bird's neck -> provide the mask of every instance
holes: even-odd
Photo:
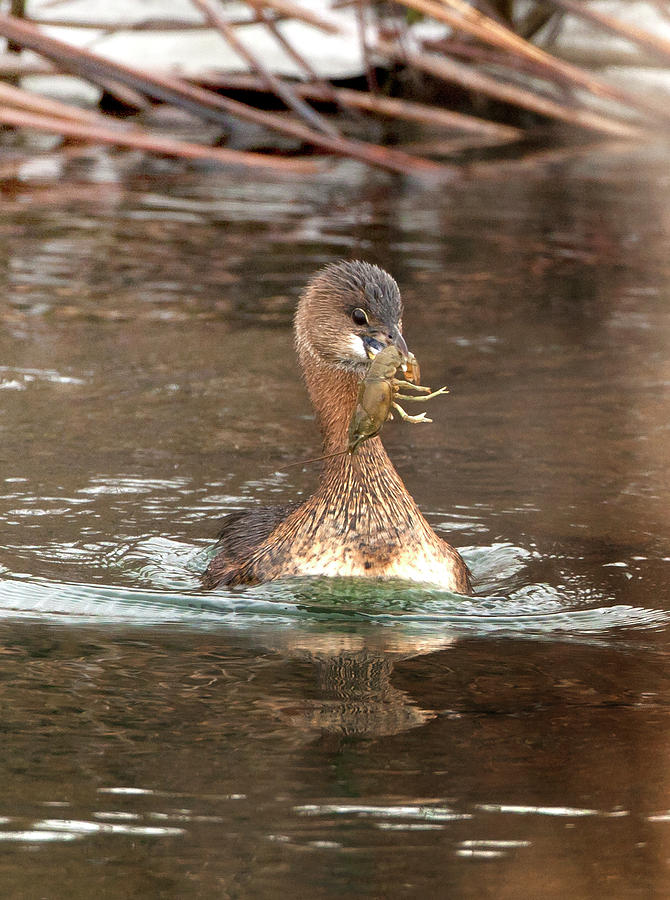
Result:
[[[354,454],[347,453],[349,438],[349,424],[356,405],[360,381],[354,374],[325,366],[311,358],[301,360],[308,390],[321,430],[324,455],[338,454],[325,459],[321,481],[320,492],[339,496],[366,497],[370,500],[391,494],[397,499],[405,497],[413,509],[414,504],[385,450],[379,437],[370,438],[361,444]]]
[[[360,383],[359,379],[352,373],[327,367],[314,358],[301,359],[305,380],[312,404],[316,413],[322,436],[323,449],[324,455],[347,449],[349,423],[357,401],[358,388]]]

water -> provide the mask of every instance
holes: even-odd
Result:
[[[436,192],[343,162],[312,180],[263,180],[101,151],[52,151],[46,143],[25,162],[7,162],[0,242],[0,674],[3,698],[0,824],[2,893],[14,897],[277,897],[497,897],[664,897],[669,891],[670,793],[667,774],[670,529],[668,241],[670,184],[665,150],[606,147],[546,166],[480,167],[470,178]],[[295,366],[290,325],[298,290],[315,268],[343,256],[376,261],[396,275],[406,300],[405,331],[428,383],[451,387],[428,428],[389,424],[383,435],[395,463],[432,524],[461,549],[477,576],[479,597],[471,601],[417,586],[311,579],[203,595],[197,583],[225,511],[305,497],[316,481],[315,467],[283,467],[318,451],[314,422]]]

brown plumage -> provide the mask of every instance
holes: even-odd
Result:
[[[306,502],[285,507],[273,507],[230,514],[223,522],[218,555],[212,560],[204,576],[204,586],[263,582],[291,576],[311,575],[392,577],[433,584],[466,594],[472,590],[468,568],[458,553],[431,530],[389,459],[378,436],[361,444],[354,457],[347,453],[326,460],[318,488]],[[299,302],[295,320],[297,354],[322,433],[324,455],[347,448],[349,423],[357,400],[358,387],[369,366],[366,349],[396,344],[404,353],[407,349],[401,334],[402,303],[396,282],[384,270],[366,263],[356,261],[333,264],[320,271],[308,285]]]

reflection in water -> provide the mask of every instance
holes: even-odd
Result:
[[[390,680],[393,668],[391,659],[378,652],[364,650],[356,652],[341,652],[334,656],[314,660],[318,678],[319,699],[313,701],[303,709],[281,707],[277,709],[295,728],[316,729],[344,734],[373,737],[394,734],[423,725],[434,716],[434,712],[417,708],[406,693],[393,687]]]
[[[447,647],[453,640],[447,632],[443,637],[424,635],[412,639],[412,635],[384,634],[389,630],[382,628],[364,635],[356,632],[332,630],[321,634],[305,633],[302,629],[274,634],[265,628],[265,639],[271,636],[270,648],[287,658],[305,660],[314,666],[316,695],[300,703],[272,697],[260,699],[259,704],[268,708],[294,729],[305,732],[308,737],[320,732],[372,738],[400,733],[424,725],[434,717],[434,711],[419,708],[408,693],[395,687],[391,682],[395,661]]]
[[[276,870],[288,866],[296,894],[310,895],[323,877],[323,852],[337,852],[328,864],[328,891],[334,894],[352,874],[367,891],[393,895],[397,879],[411,868],[424,891],[441,877],[458,896],[481,877],[455,863],[486,859],[505,861],[509,896],[535,896],[547,877],[556,878],[556,897],[568,886],[579,896],[598,896],[588,874],[595,858],[624,883],[644,863],[644,883],[652,893],[665,882],[656,860],[662,845],[666,809],[656,799],[666,784],[663,758],[655,752],[667,739],[664,707],[670,688],[662,663],[664,642],[653,630],[639,633],[637,644],[623,651],[616,631],[602,632],[600,642],[515,640],[419,633],[342,618],[335,623],[296,614],[294,628],[279,616],[244,627],[249,608],[227,624],[150,626],[138,611],[135,625],[48,625],[33,621],[4,626],[0,673],[7,703],[5,753],[0,772],[7,786],[0,840],[87,848],[69,860],[86,878],[81,897],[92,888],[86,860],[97,846],[127,867],[127,886],[147,895],[146,872],[181,882],[184,866],[193,867],[206,851],[211,861],[197,876],[195,893],[213,894],[218,878],[234,876],[241,895],[269,896],[276,887]],[[102,887],[117,869],[106,864],[92,874],[94,885]],[[48,858],[35,858],[35,878],[48,866]],[[625,849],[644,843],[632,856]],[[47,685],[50,708],[43,708]],[[32,883],[25,873],[17,884]]]

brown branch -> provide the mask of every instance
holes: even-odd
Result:
[[[204,14],[209,22],[222,36],[227,42],[267,84],[270,90],[274,92],[282,101],[310,126],[332,137],[338,137],[339,132],[316,111],[295,94],[291,87],[267,68],[261,61],[238,37],[235,31],[219,12],[211,0],[190,0]]]
[[[308,84],[297,84],[293,87],[300,95],[317,101],[330,102],[336,101],[342,106],[348,107],[382,116],[413,121],[432,126],[487,136],[493,139],[514,140],[522,137],[522,131],[511,126],[488,121],[469,115],[417,102],[371,94],[364,91],[329,87],[324,91],[320,85]],[[216,74],[203,76],[201,81],[219,90],[263,90],[263,84],[256,76],[243,74]]]
[[[328,33],[335,34],[341,33],[341,26],[335,21],[319,15],[289,0],[246,0],[247,4],[255,9],[261,7],[270,8],[278,14],[304,22]]]
[[[439,139],[411,142],[404,145],[407,150],[421,155],[443,157],[460,154],[466,151],[488,147],[492,147],[506,143],[514,139],[497,138],[481,135],[469,134],[458,138]]]
[[[56,62],[62,68],[97,84],[102,80],[118,81],[155,99],[175,105],[216,124],[227,126],[231,115],[247,120],[341,156],[347,156],[395,172],[439,179],[452,178],[456,173],[450,168],[388,148],[351,139],[330,137],[316,132],[300,123],[282,116],[257,109],[168,76],[150,76],[140,70],[111,61],[43,34],[35,27],[5,14],[0,14],[0,34]]]
[[[269,16],[260,6],[257,11],[257,17],[258,21],[266,26],[276,40],[284,50],[297,64],[313,82],[317,84],[325,91],[332,91],[330,84],[319,76],[309,62],[297,51],[280,30],[277,24],[280,18]],[[335,103],[334,94],[332,96]]]
[[[126,86],[121,84],[117,81],[110,80],[104,81],[100,80],[99,86],[109,95],[116,98],[122,104],[132,109],[139,111],[145,111],[151,108],[151,102],[147,99],[145,95]]]
[[[418,102],[373,95],[366,92],[318,84],[297,84],[293,87],[299,95],[316,101],[332,103],[381,116],[417,122],[435,127],[475,134],[502,141],[519,139],[522,135],[521,130],[507,125],[488,121],[469,115]],[[206,74],[190,79],[218,90],[253,91],[262,91],[266,88],[258,77],[250,74]],[[40,74],[62,75],[51,67],[44,66],[34,70]],[[33,69],[16,69],[19,74],[33,73]],[[94,113],[81,111],[83,115],[95,117]],[[0,56],[0,72],[5,72]],[[77,107],[67,107],[74,111]],[[35,95],[24,92],[31,97]]]
[[[46,116],[0,106],[0,123],[16,127],[33,129],[93,143],[100,143],[140,150],[167,156],[190,159],[198,159],[249,168],[261,168],[290,173],[307,173],[317,171],[317,166],[304,160],[297,160],[274,157],[228,149],[210,147],[157,136],[135,129],[125,131],[82,123],[51,116]]]
[[[621,49],[606,49],[598,50],[561,47],[557,54],[563,59],[577,65],[582,65],[592,68],[626,67],[633,66],[652,70],[665,69],[666,65],[656,56],[652,56],[648,54],[641,54],[637,48]]]
[[[514,140],[519,138],[523,132],[513,127],[483,120],[476,117],[412,101],[385,97],[361,91],[340,88],[335,90],[336,97],[342,104],[382,116],[404,119],[429,125],[486,135],[504,140]],[[326,99],[318,96],[318,89],[311,86],[302,87],[300,92],[314,99]]]
[[[593,9],[582,3],[577,3],[572,0],[543,0],[543,1],[595,24],[646,49],[667,63],[670,62],[670,41],[626,23],[606,14]]]
[[[516,75],[529,75],[546,79],[546,75],[542,67],[535,62],[511,53],[495,49],[477,42],[450,37],[436,40],[426,40],[423,44],[423,49],[444,54],[449,58],[456,57],[489,66],[493,66],[506,69]],[[557,76],[555,82],[562,87],[573,87],[569,81]]]
[[[529,110],[535,113],[588,129],[624,138],[642,138],[645,132],[635,127],[584,109],[573,109],[556,101],[475,71],[471,67],[435,54],[404,51],[392,44],[385,42],[378,42],[378,50],[388,56],[405,62],[438,78],[458,85],[468,90],[479,92],[494,98]]]
[[[15,86],[0,82],[0,104],[23,109],[51,117],[55,117],[92,125],[99,125],[105,122],[104,118],[97,113],[41,96]]]
[[[25,16],[24,20],[39,26],[68,28],[103,31],[108,32],[129,31],[134,32],[147,32],[198,31],[209,30],[211,26],[204,22],[185,19],[167,18],[148,18],[136,21],[114,22],[91,19],[79,19],[75,20],[36,16]],[[259,20],[256,14],[250,18],[236,19],[230,19],[229,24],[236,28],[242,28],[257,25]],[[274,21],[284,21],[286,16],[275,16]]]
[[[597,96],[620,102],[638,111],[653,111],[655,116],[670,120],[670,112],[666,106],[660,107],[619,88],[606,83],[584,71],[556,58],[520,37],[509,29],[479,12],[462,0],[399,0],[403,5],[432,17],[458,30],[466,32],[488,44],[516,53],[542,66],[547,74],[561,77]]]
[[[379,92],[379,87],[377,81],[375,70],[370,58],[369,46],[366,39],[365,30],[366,25],[365,20],[365,0],[356,0],[355,9],[358,31],[359,45],[366,75],[367,86],[370,93],[375,94]]]

